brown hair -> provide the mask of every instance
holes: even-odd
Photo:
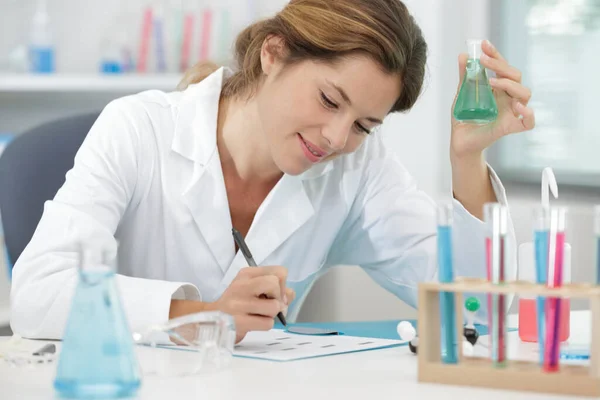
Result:
[[[234,96],[252,93],[262,79],[261,50],[263,43],[268,36],[275,35],[283,39],[286,51],[282,61],[287,65],[306,60],[333,62],[345,56],[358,53],[367,55],[379,64],[385,72],[400,75],[402,84],[401,95],[392,108],[393,112],[409,110],[415,103],[421,92],[424,79],[427,54],[427,46],[420,29],[401,0],[292,0],[277,14],[272,18],[257,22],[243,30],[237,38],[235,45],[235,58],[238,71],[224,83],[223,96]],[[177,89],[181,90],[204,79],[218,68],[216,64],[204,62],[196,65],[187,71]]]

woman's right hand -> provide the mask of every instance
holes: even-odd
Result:
[[[249,331],[264,331],[272,329],[274,325],[274,319],[279,312],[285,312],[295,296],[294,290],[286,287],[287,269],[281,266],[262,266],[260,267],[248,267],[242,268],[226,290],[218,300],[211,304],[211,308],[230,314],[234,317],[236,326],[236,343],[242,340]]]

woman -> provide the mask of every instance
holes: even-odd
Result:
[[[235,43],[239,72],[202,64],[188,72],[177,93],[150,91],[111,102],[99,117],[77,155],[74,166],[54,199],[47,203],[37,231],[14,267],[12,291],[12,329],[23,337],[60,339],[77,279],[76,246],[81,242],[118,250],[118,282],[131,329],[138,330],[166,319],[204,310],[220,310],[235,316],[238,341],[250,330],[270,330],[279,311],[286,310],[291,321],[312,284],[330,265],[360,265],[375,281],[414,307],[418,282],[436,279],[436,204],[420,191],[402,165],[387,151],[375,130],[389,113],[408,111],[416,102],[423,84],[427,47],[420,30],[404,5],[398,0],[294,0],[273,18],[254,24],[242,32]],[[485,202],[506,202],[502,185],[483,159],[483,150],[500,137],[534,127],[534,113],[527,105],[531,92],[521,84],[521,75],[487,41],[483,46],[482,64],[498,75],[492,83],[500,111],[496,122],[485,126],[453,123],[450,148],[455,212],[456,275],[484,276],[482,208]],[[232,240],[232,227],[240,231],[261,268],[250,268]],[[459,71],[464,71],[466,55],[459,57]],[[514,262],[509,275],[515,275]]]

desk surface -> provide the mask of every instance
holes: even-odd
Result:
[[[406,346],[392,348],[284,363],[238,358],[234,358],[232,366],[228,369],[211,375],[180,378],[145,377],[137,399],[168,399],[173,397],[212,399],[247,399],[308,400],[332,397],[339,399],[390,396],[411,399],[430,395],[437,399],[465,399],[506,400],[529,400],[568,399],[573,397],[551,396],[539,394],[503,391],[417,383],[417,359]],[[0,362],[0,397],[4,400],[55,399],[52,384],[55,368],[52,364],[34,369],[14,368]],[[589,335],[589,314],[585,312],[572,312],[572,340],[579,341]],[[509,354],[532,355],[537,345],[519,342],[518,332],[510,332],[509,337]],[[510,326],[516,326],[515,315],[509,319]]]

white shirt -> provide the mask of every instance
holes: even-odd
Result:
[[[216,140],[218,105],[221,87],[229,71],[221,69],[182,92],[148,91],[112,101],[99,116],[76,156],[73,169],[68,172],[65,183],[52,201],[46,202],[42,218],[32,239],[14,267],[11,296],[12,316],[11,325],[15,333],[32,338],[61,338],[78,280],[77,247],[79,243],[101,246],[118,253],[117,282],[128,321],[133,331],[139,331],[152,324],[167,321],[172,298],[212,301],[217,300],[246,262],[241,252],[235,253],[230,214]],[[317,278],[333,265],[360,265],[375,281],[410,305],[416,307],[418,282],[437,279],[436,240],[436,203],[416,187],[412,177],[375,134],[368,137],[356,152],[316,166],[299,176],[284,175],[259,208],[246,238],[247,243],[258,265],[284,265],[288,270],[288,285],[298,293],[288,312],[288,319],[294,320],[306,295]],[[484,224],[454,199],[454,237],[455,275],[485,277]],[[507,279],[515,278],[514,233],[510,223],[511,260],[508,264]],[[506,204],[505,191],[491,168],[490,175],[499,202]]]

